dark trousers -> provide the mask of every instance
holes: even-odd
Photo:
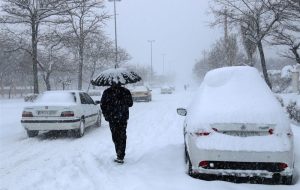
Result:
[[[125,156],[126,142],[127,137],[126,133],[127,123],[128,122],[116,123],[109,122],[110,128],[112,135],[112,139],[114,143],[115,147],[115,150],[118,158],[123,160]]]

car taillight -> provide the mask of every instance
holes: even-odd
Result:
[[[74,116],[74,112],[72,111],[65,111],[61,113],[61,117],[73,117]]]
[[[33,117],[33,116],[32,112],[24,111],[22,113],[22,117]]]
[[[286,169],[288,166],[286,163],[279,163],[278,166],[279,169],[282,170]]]
[[[198,136],[207,136],[211,133],[209,132],[196,132],[195,134]]]
[[[208,161],[202,161],[199,163],[199,167],[206,168],[208,167],[209,163]]]
[[[271,136],[274,132],[274,129],[269,129],[269,131],[268,131]]]

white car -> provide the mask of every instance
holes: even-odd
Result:
[[[23,109],[21,122],[23,126],[27,132],[28,137],[33,137],[38,135],[39,131],[64,130],[70,130],[74,131],[77,137],[83,137],[86,127],[94,125],[99,126],[101,125],[101,113],[99,102],[96,104],[88,94],[82,91],[46,91],[38,96],[35,102],[28,106]]]
[[[172,94],[173,93],[173,89],[171,87],[167,86],[163,86],[162,88],[161,86],[161,94]]]
[[[294,165],[294,154],[293,135],[289,121],[279,103],[258,72],[255,68],[245,66],[216,69],[207,73],[199,89],[195,98],[188,109],[180,108],[177,109],[178,114],[186,117],[184,123],[185,155],[187,173],[192,176],[210,180],[218,179],[223,180],[232,180],[238,182],[292,184]]]
[[[151,91],[148,87],[144,86],[135,86],[134,88],[130,90],[132,95],[133,101],[144,101],[148,102],[152,101],[152,95]]]

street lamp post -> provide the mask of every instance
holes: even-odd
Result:
[[[115,68],[118,68],[118,52],[117,37],[117,26],[116,11],[116,1],[120,1],[119,2],[122,0],[107,0],[110,2],[114,1],[112,2],[114,2],[114,14],[115,30]]]
[[[165,58],[166,54],[164,53],[162,54],[163,60],[163,74],[164,76],[165,64]]]
[[[153,68],[152,64],[153,60],[152,55],[152,45],[154,41],[155,43],[155,40],[148,40],[149,44],[150,42],[151,54],[151,66],[150,66],[151,68],[150,79],[152,83],[153,75]]]

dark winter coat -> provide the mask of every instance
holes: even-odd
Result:
[[[119,86],[112,86],[104,91],[101,100],[101,104],[100,104],[105,120],[112,123],[122,123],[126,122],[129,118],[129,109],[133,104],[133,102],[131,94],[129,90],[123,87]]]

